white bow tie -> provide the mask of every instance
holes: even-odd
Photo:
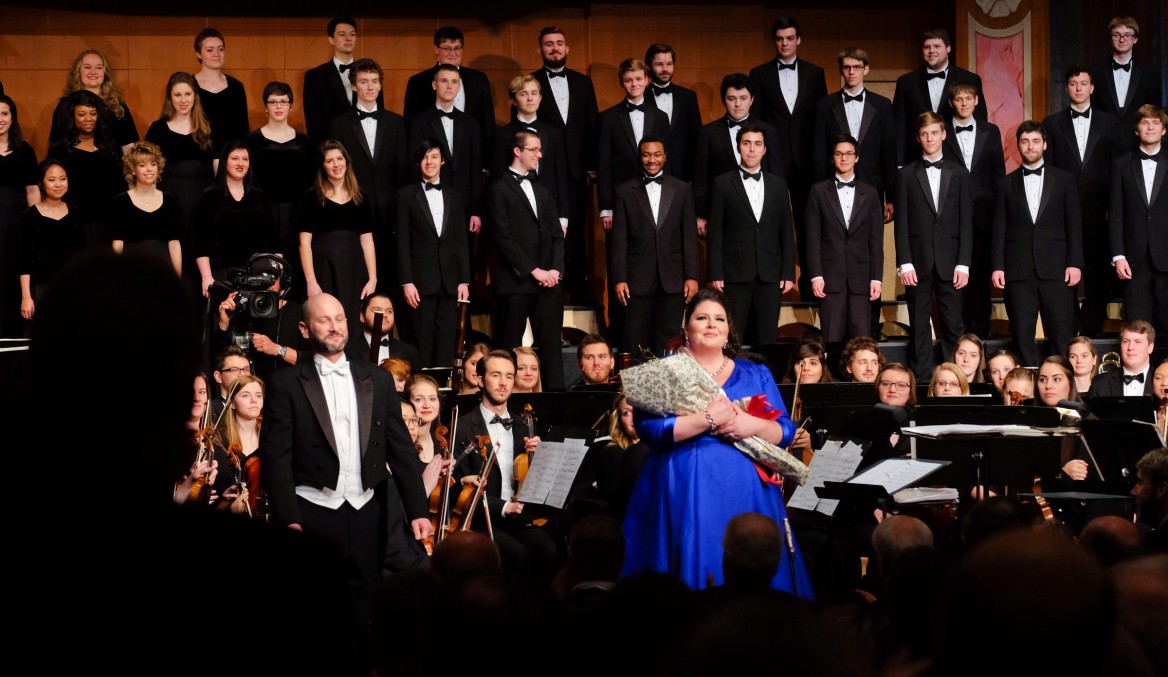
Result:
[[[322,377],[326,377],[330,375],[335,374],[346,377],[350,376],[350,367],[348,361],[335,363],[325,360],[320,363],[320,369]]]

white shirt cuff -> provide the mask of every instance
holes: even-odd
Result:
[[[955,272],[959,272],[968,275],[969,273],[969,266],[961,265],[955,265]]]
[[[613,210],[601,210],[600,214],[601,218],[607,217],[611,217],[613,214]]]
[[[1125,255],[1117,255],[1112,258],[1111,262],[1113,266],[1114,266],[1116,262],[1122,260],[1126,260],[1126,259]]]
[[[812,282],[818,281],[822,281],[824,278],[821,276],[816,276],[811,279]]]
[[[875,284],[881,285],[882,287],[882,280],[871,280],[870,283]]]
[[[898,275],[907,273],[915,271],[914,265],[910,263],[906,263],[898,267],[897,271]]]
[[[560,218],[559,221],[561,228],[565,229],[569,228],[568,227],[569,220],[566,218]]]

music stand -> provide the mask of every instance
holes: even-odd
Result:
[[[1164,446],[1155,427],[1143,422],[1128,420],[1102,420],[1086,419],[1081,422],[1081,433],[1099,465],[1098,469],[1106,484],[1117,490],[1128,491],[1136,479],[1136,466],[1140,458],[1149,451]]]
[[[1084,397],[1084,401],[1088,406],[1091,414],[1100,419],[1154,422],[1155,403],[1151,396],[1143,395],[1139,396],[1106,396]]]
[[[826,384],[804,384],[800,386],[800,397],[804,419],[811,417],[815,431],[820,440],[830,436],[837,436],[844,427],[853,411],[870,406],[877,401],[876,385],[869,383],[828,383]]]
[[[926,396],[918,398],[918,406],[938,406],[985,407],[1003,404],[999,395],[997,398],[985,395],[932,396]]]
[[[904,409],[872,406],[853,410],[843,426],[839,436],[848,439],[870,440],[870,445],[866,449],[858,469],[863,470],[879,461],[898,455],[890,440],[892,434],[899,433],[902,425],[907,421],[897,421],[897,411],[907,414]]]

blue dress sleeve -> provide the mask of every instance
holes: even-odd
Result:
[[[759,384],[758,392],[765,395],[767,401],[773,409],[782,412],[777,420],[783,431],[782,439],[778,446],[786,448],[792,443],[797,427],[789,415],[785,404],[774,380],[773,375],[767,367],[751,363],[750,367],[754,372]]]
[[[669,452],[675,447],[674,436],[674,427],[677,416],[658,416],[634,408],[634,426],[640,438],[644,442],[655,452]]]

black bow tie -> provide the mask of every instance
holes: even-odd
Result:
[[[852,101],[859,102],[863,103],[864,93],[862,92],[854,96],[850,95],[845,92],[843,95],[843,99],[845,104]]]
[[[449,112],[436,108],[439,118],[444,117],[449,118],[453,120],[455,116],[454,115],[453,111]]]
[[[496,414],[489,423],[492,424],[499,424],[503,425],[505,429],[510,430],[512,427],[514,422],[512,418],[503,418]]]
[[[338,69],[340,73],[344,73],[352,69],[354,63],[350,63],[346,64],[342,64],[338,65]]]
[[[925,77],[926,81],[934,79],[940,79],[944,80],[948,71],[942,71],[935,73],[926,73]]]
[[[1090,108],[1083,111],[1078,111],[1072,108],[1070,110],[1072,119],[1081,117],[1089,119],[1091,111]]]
[[[942,159],[935,162],[931,162],[927,160],[922,159],[922,166],[927,169],[928,168],[932,168],[941,169],[944,161],[942,157]]]
[[[512,172],[516,180],[520,183],[525,180],[533,182],[537,179],[538,175],[536,171],[530,171],[526,174],[519,174]]]
[[[1030,169],[1023,167],[1023,177],[1032,175],[1042,176],[1043,170],[1043,166],[1040,166],[1034,169]]]
[[[1131,68],[1131,61],[1125,64],[1121,64],[1113,60],[1112,65],[1113,71],[1122,70],[1126,72],[1130,72]]]
[[[663,184],[663,174],[660,174],[656,176],[643,176],[643,181],[645,185],[653,183]]]
[[[1125,385],[1128,385],[1134,381],[1142,383],[1144,382],[1144,375],[1142,372],[1137,374],[1124,374],[1123,377]]]
[[[747,122],[748,116],[740,120],[735,120],[729,116],[725,118],[728,128],[732,128],[739,127]]]
[[[626,109],[629,113],[637,111],[643,112],[645,105],[644,103],[637,105],[627,101],[625,103]]]
[[[355,109],[357,114],[358,122],[367,118],[376,118],[377,111],[367,112],[359,109]]]
[[[559,77],[566,77],[566,70],[562,70],[558,72],[552,71],[545,68],[545,73],[549,79]]]
[[[381,339],[380,344],[381,346],[388,347],[389,345],[389,339],[390,338],[386,337]]]
[[[974,129],[974,125],[970,125],[966,126],[955,126],[955,133],[959,134],[964,132],[968,132],[972,133]]]
[[[777,61],[778,65],[778,70],[780,71],[789,69],[790,70],[796,70],[797,60],[796,60],[789,64],[784,63],[780,61]]]
[[[836,183],[837,190],[847,187],[850,188],[854,188],[856,183],[854,178],[852,181],[844,182],[836,179],[835,183]]]
[[[761,181],[762,172],[751,173],[745,170],[740,170],[742,174],[742,179],[744,180],[751,179],[757,181]]]
[[[425,190],[428,191],[432,190],[441,191],[443,186],[439,183],[435,183],[425,182]]]
[[[665,94],[670,94],[672,93],[669,85],[663,86],[655,85],[655,83],[652,87],[653,92],[655,96],[659,96]]]
[[[1159,162],[1160,158],[1160,154],[1149,155],[1140,150],[1139,154],[1140,160],[1149,160],[1155,162]]]

